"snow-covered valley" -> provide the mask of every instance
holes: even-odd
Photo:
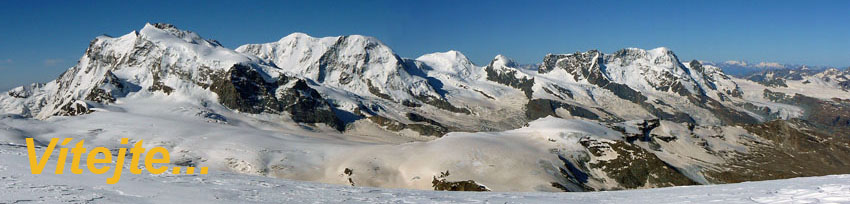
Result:
[[[103,182],[108,176],[88,173],[80,175],[30,174],[26,154],[26,147],[18,145],[0,144],[0,195],[0,203],[199,203],[689,203],[850,203],[850,175],[838,175],[743,183],[699,186],[690,186],[620,191],[543,193],[459,192],[430,191],[347,186],[262,177],[213,170],[208,175],[174,175],[167,173],[159,175],[143,174],[127,174],[120,183],[110,185]],[[47,169],[55,168],[55,163],[49,163]]]

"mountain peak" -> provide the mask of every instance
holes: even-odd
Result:
[[[153,23],[155,24],[146,23],[144,27],[138,32],[140,36],[145,36],[149,40],[156,42],[160,42],[171,43],[178,40],[194,44],[200,44],[213,47],[219,47],[222,45],[220,43],[214,40],[208,40],[203,38],[199,35],[191,31],[183,30],[178,29],[177,27],[171,24],[161,23]]]
[[[507,67],[517,67],[518,65],[516,62],[509,58],[503,55],[499,54],[492,60],[491,64],[495,65],[499,65]]]
[[[422,61],[441,61],[446,63],[459,64],[464,66],[471,67],[473,64],[464,54],[458,51],[454,50],[448,50],[450,51],[432,53],[421,56],[415,60]]]
[[[630,48],[625,48],[615,52],[614,55],[617,56],[629,55],[636,56],[643,56],[652,58],[656,58],[664,56],[671,56],[675,57],[675,53],[670,49],[666,47],[659,47],[652,49],[647,50],[639,48],[629,47]]]
[[[371,36],[358,35],[354,34],[356,35],[347,35],[342,37],[344,37],[351,40],[369,42],[374,42],[379,44],[383,44],[383,42],[382,42],[376,38]]]
[[[440,72],[451,75],[456,75],[464,77],[468,76],[473,72],[471,71],[474,67],[474,64],[462,53],[458,51],[454,50],[450,50],[445,52],[439,52],[427,54],[416,58],[417,61],[421,61],[431,68],[431,70]]]
[[[471,64],[471,61],[462,53],[458,51],[454,50],[448,50],[450,51],[442,52],[438,52],[427,54],[421,56],[416,60],[423,59],[430,59],[437,58],[450,61]]]
[[[611,61],[615,61],[620,60],[623,65],[627,65],[637,60],[641,60],[651,64],[662,65],[672,68],[678,67],[681,63],[678,58],[673,51],[668,48],[664,47],[653,48],[655,49],[646,50],[638,48],[628,48],[622,49],[612,54],[613,55],[606,56],[606,60]]]
[[[279,41],[284,41],[288,39],[295,39],[306,38],[310,39],[311,38],[315,38],[305,33],[299,32],[294,32],[280,39]]]
[[[672,53],[672,50],[666,47],[659,47],[649,50],[649,52],[661,53],[662,54]]]

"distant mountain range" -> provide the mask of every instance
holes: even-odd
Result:
[[[609,54],[594,50],[564,54],[549,54],[536,66],[520,65],[502,54],[483,66],[477,66],[458,51],[427,54],[413,59],[401,57],[376,38],[357,35],[316,38],[298,32],[271,43],[243,45],[234,50],[169,24],[147,24],[140,30],[118,37],[99,36],[92,41],[78,63],[52,82],[16,87],[0,97],[1,127],[0,142],[19,143],[28,136],[43,140],[53,135],[74,135],[107,145],[116,145],[120,137],[144,139],[174,149],[175,164],[205,166],[242,173],[349,185],[449,190],[538,191],[591,191],[737,182],[844,173],[850,173],[850,70],[812,68],[790,69],[787,65],[769,64],[682,62],[670,48],[626,48]]]
[[[821,71],[832,68],[836,68],[837,67],[825,66],[810,65],[790,64],[784,64],[773,62],[769,62],[749,63],[745,61],[736,61],[732,61],[718,62],[702,62],[705,64],[716,66],[722,69],[726,73],[733,76],[740,77],[744,77],[751,74],[768,70],[780,69],[801,70],[806,70]]]

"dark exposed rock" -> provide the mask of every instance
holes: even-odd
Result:
[[[624,188],[629,189],[651,186],[661,187],[670,186],[694,185],[698,184],[683,174],[677,169],[664,162],[651,153],[638,146],[621,141],[597,140],[589,138],[583,138],[580,142],[593,156],[598,157],[604,156],[606,151],[614,151],[619,156],[615,159],[598,161],[595,163],[588,163],[588,168],[603,170],[609,177],[615,180]]]
[[[843,127],[833,127],[797,119],[789,120],[775,120],[764,123],[744,126],[750,133],[766,139],[769,143],[753,143],[747,153],[735,158],[724,166],[725,170],[721,171],[707,171],[706,176],[710,181],[718,183],[728,183],[791,178],[805,176],[819,176],[833,174],[845,174],[850,173],[850,139],[850,129]]]
[[[750,80],[769,87],[787,87],[787,85],[785,79],[781,78],[770,78],[763,76],[758,75],[760,76],[754,76],[747,78]]]
[[[422,105],[418,103],[414,102],[410,100],[404,100],[402,103],[402,105],[409,107],[421,107]]]
[[[418,100],[438,108],[452,112],[458,113],[469,114],[472,112],[469,109],[465,108],[460,108],[453,105],[445,99],[437,98],[433,96],[429,96],[415,95],[414,97]]]
[[[79,101],[75,102],[71,102],[67,103],[61,107],[59,111],[54,114],[54,115],[59,116],[75,116],[79,115],[88,114],[93,112],[95,111],[91,110],[88,104],[82,101]]]
[[[828,100],[823,100],[799,94],[796,94],[792,97],[780,92],[773,92],[765,88],[764,93],[764,97],[774,102],[796,105],[805,109],[804,118],[811,121],[830,126],[837,126],[850,127],[850,101],[838,99]]]
[[[532,87],[534,84],[534,78],[521,77],[517,76],[518,71],[513,69],[509,70],[498,70],[493,67],[496,60],[493,60],[484,69],[487,74],[487,80],[488,80],[519,89],[525,93],[526,97],[530,99],[533,92]]]
[[[552,183],[553,187],[558,188],[565,192],[576,191],[596,191],[591,186],[586,185],[591,176],[584,172],[589,171],[584,164],[589,161],[589,158],[583,157],[577,158],[575,162],[571,161],[560,154],[557,154],[558,158],[564,165],[558,168],[560,174],[566,179],[567,183],[564,184],[555,182]],[[580,188],[571,190],[568,186],[576,186]]]
[[[570,98],[572,98],[574,97],[572,91],[571,91],[568,89],[561,87],[557,85],[552,86],[559,91],[558,92],[567,96]]]
[[[432,120],[422,117],[424,121],[428,121],[424,124],[417,124],[419,123],[407,124],[403,123],[378,115],[375,115],[368,117],[370,121],[391,131],[399,131],[407,129],[420,133],[422,135],[441,137],[448,132],[448,129],[440,124]],[[415,116],[413,118],[422,119]]]
[[[437,125],[441,126],[438,122],[415,113],[407,113],[406,116],[409,119],[414,122],[425,122],[430,124]]]
[[[534,99],[529,101],[526,105],[526,116],[528,120],[533,120],[541,118],[548,116],[558,116],[555,111],[559,108],[566,109],[572,116],[595,120],[597,120],[601,117],[591,111],[581,107],[568,104],[557,101],[546,99]]]
[[[372,86],[372,81],[367,79],[366,81],[368,88],[369,92],[376,96],[383,99],[392,101],[393,99],[390,95],[383,93],[378,88],[373,85]]]
[[[108,92],[102,89],[96,88],[92,89],[90,93],[86,96],[86,100],[88,100],[100,103],[111,103],[115,102],[116,99]]]
[[[260,113],[264,112],[277,113],[285,111],[291,114],[292,119],[297,122],[310,123],[323,123],[340,130],[344,127],[341,121],[337,118],[329,104],[321,97],[317,91],[309,87],[304,80],[283,77],[274,82],[267,82],[261,74],[248,65],[236,64],[228,71],[214,77],[209,89],[219,95],[219,103],[231,109],[249,113]],[[288,84],[292,87],[281,87]]]
[[[156,82],[147,90],[152,91],[160,91],[167,94],[171,94],[174,90],[173,88],[168,86],[161,82]]]
[[[28,92],[22,92],[11,91],[7,92],[8,95],[15,98],[28,98],[30,96]]]
[[[488,99],[495,100],[495,98],[487,94],[482,91],[476,89],[475,91],[484,96],[488,98]]]
[[[491,191],[484,186],[479,184],[472,180],[460,181],[447,181],[445,177],[449,175],[449,171],[442,173],[440,177],[434,176],[432,182],[432,187],[434,187],[434,190],[441,191]]]
[[[553,91],[546,87],[542,87],[543,91],[550,94],[562,100],[566,100],[565,96],[571,99],[573,98],[573,94],[572,91],[556,85],[551,86],[553,87],[558,91],[557,93]]]
[[[651,141],[651,131],[659,126],[660,126],[660,120],[656,119],[651,119],[653,120],[646,120],[642,123],[638,124],[640,126],[638,127],[642,134],[642,137],[639,139],[642,141]]]
[[[802,80],[806,76],[810,76],[817,73],[817,70],[801,69],[776,69],[774,70],[767,70],[752,74],[746,77],[746,79],[750,80],[769,87],[787,87],[786,80]]]
[[[343,172],[343,176],[344,175],[348,177],[347,179],[350,185],[352,186],[356,186],[354,181],[353,180],[352,176],[354,172],[353,170],[349,168],[345,168]]]
[[[562,100],[565,100],[565,98],[561,96],[562,95],[556,93],[552,91],[548,88],[546,87],[542,87],[543,91],[554,96]]]
[[[43,87],[45,85],[41,83],[35,83],[29,86],[22,86],[18,88],[13,89],[7,92],[8,95],[15,98],[21,98],[21,99],[30,97],[34,94],[33,92]]]
[[[96,88],[92,89],[90,93],[86,96],[86,100],[92,101],[104,104],[109,103],[113,103],[116,99],[113,93],[116,95],[124,93],[124,85],[111,71],[107,71],[105,75],[103,80],[99,82]],[[108,86],[110,88],[103,89]]]

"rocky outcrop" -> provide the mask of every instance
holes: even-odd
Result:
[[[324,123],[341,131],[345,126],[335,115],[329,104],[321,97],[317,91],[309,87],[304,80],[286,77],[282,77],[272,82],[267,82],[260,73],[250,66],[238,64],[226,72],[213,76],[213,81],[209,89],[218,95],[218,99],[221,104],[231,109],[249,113],[261,113],[265,112],[276,113],[285,112],[289,113],[294,121],[308,123]]]
[[[706,177],[713,182],[726,183],[779,179],[807,176],[819,176],[833,174],[845,174],[850,173],[850,145],[850,131],[845,127],[832,127],[809,122],[798,119],[790,120],[776,120],[760,124],[744,126],[749,132],[766,140],[766,142],[752,144],[749,152],[733,158],[724,166],[722,171],[706,171]]]
[[[805,110],[804,118],[810,121],[829,126],[850,127],[850,101],[840,99],[824,100],[807,96],[800,94],[796,94],[792,96],[779,92],[775,92],[765,89],[763,92],[764,97],[769,100],[776,102],[794,105],[804,108]]]
[[[449,171],[441,172],[441,175],[439,177],[435,176],[433,178],[432,183],[434,190],[441,191],[491,191],[487,187],[479,184],[472,180],[460,181],[447,181],[446,177],[450,175]]]
[[[534,99],[529,101],[526,105],[526,116],[529,120],[533,120],[541,118],[548,116],[554,116],[563,117],[565,116],[560,116],[555,112],[559,109],[563,109],[569,112],[570,116],[596,120],[601,118],[595,113],[587,109],[581,107],[568,104],[552,100],[546,99]]]
[[[422,117],[417,114],[409,114],[408,116],[411,121],[420,123],[404,123],[384,117],[379,115],[375,115],[368,117],[369,120],[378,125],[388,130],[396,132],[401,131],[407,129],[419,133],[420,135],[429,136],[441,137],[447,133],[448,133],[448,129],[441,124],[429,119]]]
[[[691,185],[696,185],[697,183],[691,180],[680,172],[674,167],[662,161],[652,153],[638,146],[622,141],[600,140],[589,138],[583,138],[580,142],[592,155],[593,159],[586,164],[586,168],[598,170],[604,172],[608,178],[612,179],[620,186],[627,189],[656,187]]]
[[[532,88],[535,79],[521,75],[515,67],[517,66],[515,62],[511,61],[500,55],[490,62],[484,69],[486,73],[486,79],[498,83],[512,87],[521,90],[525,94],[527,98],[531,99],[533,91]]]

